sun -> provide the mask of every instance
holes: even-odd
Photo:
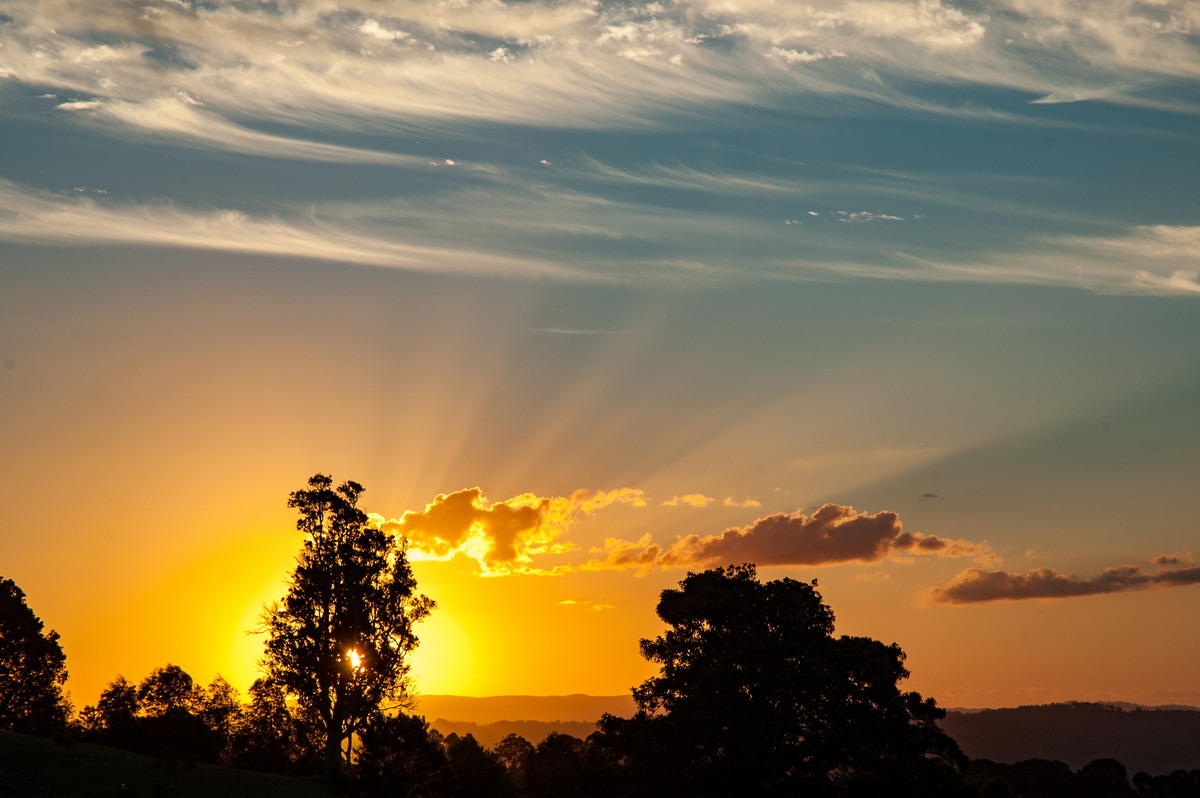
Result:
[[[470,638],[461,625],[453,616],[439,609],[420,623],[419,632],[420,644],[410,657],[415,690],[418,694],[473,694],[474,677],[473,650]]]

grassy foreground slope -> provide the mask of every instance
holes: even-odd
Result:
[[[207,765],[171,767],[151,757],[87,743],[61,744],[43,738],[0,731],[0,798],[140,798],[198,798],[212,796],[227,796],[231,798],[330,798],[335,794],[324,784],[314,781],[276,776]]]

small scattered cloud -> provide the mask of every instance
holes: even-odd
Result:
[[[846,54],[835,50],[825,51],[796,50],[777,46],[770,48],[769,57],[777,58],[789,64],[810,63],[821,61],[832,58],[845,58]]]
[[[696,493],[679,496],[674,496],[669,500],[662,502],[662,506],[679,506],[706,507],[714,502],[715,498]]]
[[[761,507],[761,502],[751,498],[740,499],[730,496],[722,499],[722,506],[729,507],[752,508]]]
[[[760,565],[821,565],[846,562],[878,562],[887,558],[900,559],[919,554],[934,554],[951,557],[980,555],[988,550],[987,544],[905,532],[897,515],[891,512],[882,512],[871,515],[843,506],[827,504],[808,517],[800,513],[767,515],[744,527],[731,528],[720,534],[708,536],[690,535],[678,538],[667,548],[656,544],[648,535],[635,542],[610,538],[594,554],[603,554],[603,559],[589,560],[584,569],[635,568],[644,571],[667,568],[702,567],[724,562],[754,562]]]
[[[918,499],[922,501],[935,500],[943,498],[938,494],[931,492],[927,492],[920,495]]]
[[[866,223],[874,221],[904,221],[904,217],[885,213],[878,213],[867,211],[837,211],[833,213],[839,222],[852,223]]]
[[[873,572],[856,574],[852,581],[862,583],[871,583],[875,582],[886,581],[892,577],[890,573],[878,571]]]
[[[1114,593],[1156,587],[1167,587],[1200,584],[1200,567],[1160,567],[1153,572],[1136,565],[1124,565],[1105,569],[1100,575],[1089,577],[1068,575],[1051,568],[1036,568],[1021,574],[1002,570],[990,571],[974,568],[961,571],[945,585],[928,590],[925,597],[933,603],[962,604],[1033,599],[1060,599]],[[1173,558],[1156,558],[1153,562],[1171,563]]]

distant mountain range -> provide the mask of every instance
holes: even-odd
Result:
[[[525,696],[519,695],[480,697],[468,697],[448,695],[422,695],[417,697],[418,704],[414,713],[428,718],[442,718],[486,724],[502,721],[531,720],[548,722],[567,721],[594,723],[605,713],[628,716],[634,712],[635,706],[631,695],[599,696],[573,694],[562,696]]]
[[[596,730],[595,723],[605,712],[628,717],[634,712],[635,706],[631,696],[595,696],[575,694],[564,696],[515,696],[469,697],[446,695],[424,695],[419,697],[415,713],[426,717],[432,727],[445,735],[453,733],[463,736],[471,733],[481,745],[491,746],[509,734],[515,733],[536,744],[553,732],[584,738]]]
[[[1012,763],[1028,759],[1060,760],[1076,770],[1097,759],[1110,758],[1120,761],[1131,775],[1140,771],[1159,776],[1177,769],[1200,769],[1200,708],[1178,705],[1149,707],[1119,702],[1103,703],[1071,702],[1000,709],[951,709],[941,725],[970,758]],[[472,734],[482,744],[488,747],[513,732],[536,744],[554,731],[584,738],[595,730],[595,723],[605,712],[628,717],[635,709],[632,696],[593,696],[577,694],[565,696],[522,696],[468,697],[441,695],[421,696],[415,712],[428,718],[432,726],[445,734]]]
[[[1141,771],[1158,776],[1179,769],[1200,769],[1200,708],[1179,706],[1147,707],[1123,703],[1092,703],[1072,702],[1002,709],[949,711],[941,724],[943,729],[955,739],[968,757],[1010,763],[1034,758],[1062,761],[1075,770],[1097,759],[1109,758],[1119,760],[1131,775]]]

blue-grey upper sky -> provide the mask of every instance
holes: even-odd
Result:
[[[609,520],[580,509],[573,540],[527,542],[526,577],[540,557],[581,555],[557,568],[665,569],[713,549],[700,537],[833,503],[865,513],[896,511],[909,531],[956,543],[929,561],[832,568],[821,582],[851,629],[897,639],[931,675],[929,685],[963,703],[1090,697],[1200,699],[1173,686],[1200,644],[1176,639],[1195,614],[1200,424],[1200,4],[1191,1],[683,0],[639,4],[591,0],[275,0],[0,0],[0,498],[10,510],[0,529],[1,574],[36,587],[78,641],[93,633],[73,594],[54,592],[64,573],[129,608],[131,577],[179,554],[170,540],[233,540],[230,513],[277,524],[279,499],[318,469],[363,482],[386,518],[477,484],[493,499],[627,488]],[[946,635],[957,635],[949,661],[982,668],[1031,644],[1015,609],[983,641],[975,612],[1107,600],[1152,595],[1157,626],[1099,610],[1113,634],[1160,631],[1159,669],[1134,685],[1125,659],[1080,686],[1050,666],[993,694],[934,661]],[[595,605],[649,614],[655,589],[608,583]],[[50,512],[76,536],[55,563],[29,531]],[[763,545],[749,554],[803,577],[813,561]],[[462,692],[534,691],[476,677]],[[99,575],[92,566],[115,549],[141,552]],[[117,498],[132,490],[148,508],[133,513]],[[871,626],[880,604],[910,608]],[[107,661],[84,666],[93,682],[117,666]],[[141,647],[148,669],[174,653]],[[192,512],[169,534],[156,524]]]

